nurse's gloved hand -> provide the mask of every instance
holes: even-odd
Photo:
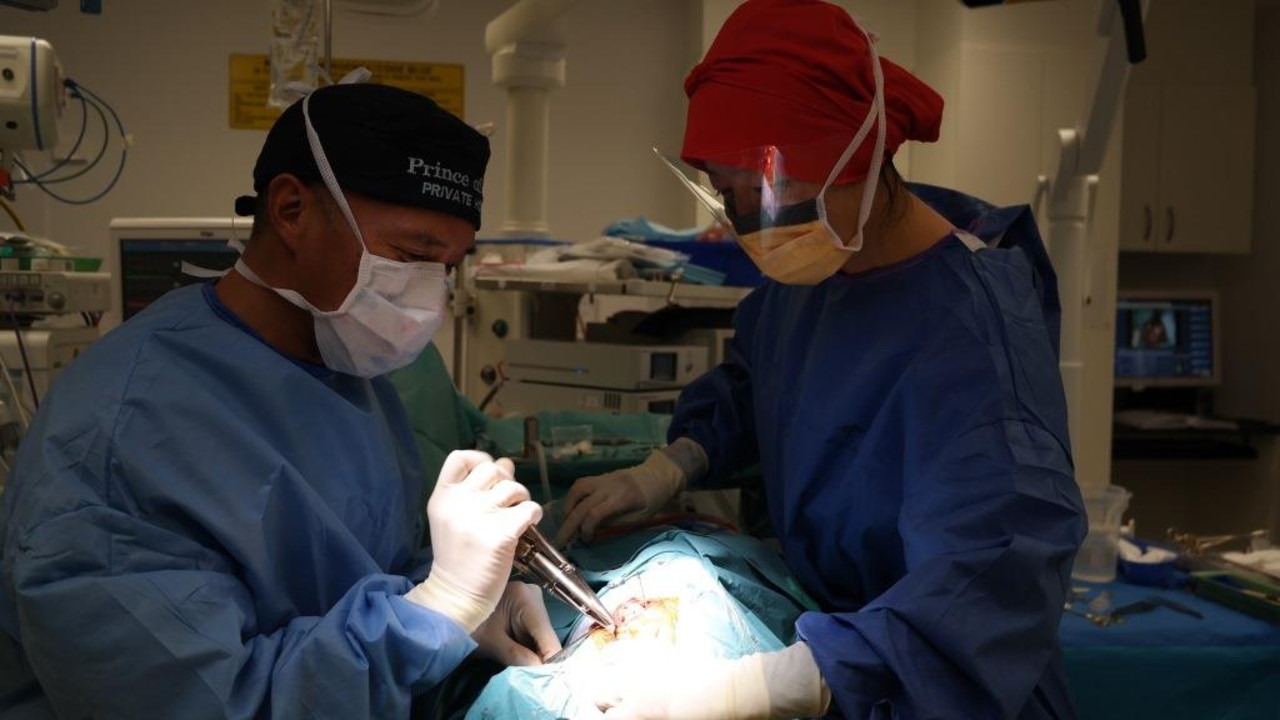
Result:
[[[684,489],[690,480],[695,480],[707,470],[707,456],[701,446],[687,438],[681,438],[668,446],[651,453],[643,463],[634,467],[577,480],[566,495],[563,504],[564,518],[552,543],[563,548],[579,536],[588,541],[592,540],[598,527],[612,520],[638,521],[650,518]]]
[[[407,599],[446,615],[460,624],[468,634],[473,633],[498,605],[510,575],[517,541],[523,532],[541,518],[542,508],[531,500],[528,490],[514,479],[514,467],[508,459],[495,461],[484,452],[464,450],[452,452],[446,459],[427,507],[434,561],[428,579],[405,594]]]
[[[508,666],[521,666],[538,665],[561,650],[561,644],[550,622],[541,590],[535,585],[515,581],[509,582],[497,607],[472,635],[478,646],[477,653]]]
[[[637,672],[601,674],[596,702],[607,720],[737,720],[771,718],[815,717],[824,715],[830,703],[830,692],[806,643],[801,642],[781,651],[750,655],[734,660],[702,662],[690,667],[688,662],[675,662]]]

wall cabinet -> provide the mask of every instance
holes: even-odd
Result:
[[[1249,253],[1252,245],[1256,95],[1253,85],[1254,9],[1253,0],[1158,0],[1151,3],[1147,21],[1148,59],[1133,69],[1124,104],[1119,248],[1123,250],[1168,253]]]
[[[1126,97],[1123,140],[1120,246],[1122,250],[1192,253],[1249,253],[1252,235],[1255,107],[1255,89],[1248,85],[1217,85],[1137,84],[1130,87]]]

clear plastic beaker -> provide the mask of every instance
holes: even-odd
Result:
[[[556,426],[551,428],[552,446],[552,458],[558,460],[577,457],[591,454],[593,439],[593,427],[589,425],[573,425],[571,426]]]
[[[1112,582],[1115,578],[1117,569],[1118,543],[1122,517],[1127,509],[1132,494],[1125,488],[1115,485],[1109,485],[1103,488],[1083,488],[1082,492],[1088,518],[1088,533],[1079,550],[1072,571],[1072,578],[1078,581],[1100,583]]]

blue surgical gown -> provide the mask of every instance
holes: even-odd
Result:
[[[25,709],[31,717],[197,718],[206,717],[341,718],[408,717],[413,696],[440,681],[475,647],[460,625],[401,597],[427,569],[414,552],[425,525],[421,503],[423,480],[408,423],[395,391],[386,379],[367,380],[294,363],[265,344],[224,307],[207,285],[177,289],[96,343],[59,376],[21,445],[0,512],[0,715]]]
[[[997,209],[952,191],[913,185],[915,192],[954,224],[997,247],[975,250],[955,235],[905,262],[854,276],[838,275],[814,287],[767,283],[743,300],[736,314],[732,358],[685,389],[677,408],[669,438],[690,437],[708,451],[711,485],[751,462],[761,463],[770,518],[789,568],[822,610],[801,615],[796,634],[808,643],[833,694],[832,714],[853,718],[1073,718],[1056,635],[1075,553],[1087,527],[1070,455],[1065,404],[1057,357],[1059,311],[1055,279],[1028,208]]]

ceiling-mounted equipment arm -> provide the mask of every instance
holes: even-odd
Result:
[[[488,24],[485,33],[486,48],[492,57],[492,76],[494,84],[506,89],[508,98],[506,137],[507,170],[505,187],[506,213],[502,231],[507,235],[545,237],[550,234],[546,219],[548,173],[549,117],[549,92],[565,84],[566,47],[561,17],[577,0],[521,0]]]

